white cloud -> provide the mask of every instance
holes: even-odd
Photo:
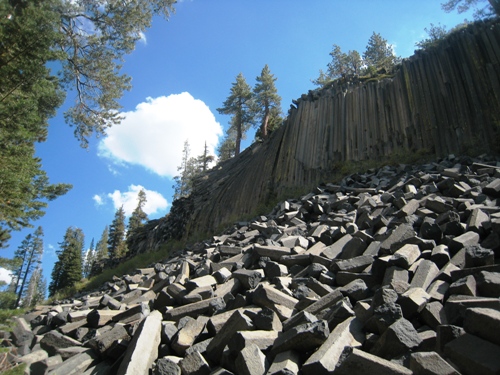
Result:
[[[93,196],[93,199],[96,205],[96,206],[100,206],[104,204],[104,201],[102,196],[97,194]]]
[[[0,267],[0,281],[4,281],[7,285],[10,284],[10,283],[12,279],[11,271]]]
[[[206,142],[210,153],[214,155],[218,140],[222,133],[222,128],[209,108],[203,101],[194,98],[187,92],[154,98],[149,98],[136,106],[135,110],[123,113],[125,118],[120,125],[112,127],[107,132],[107,136],[99,143],[99,156],[108,158],[115,164],[126,163],[140,165],[161,176],[174,177],[177,173],[177,168],[181,163],[183,146],[185,141],[189,142],[192,156],[197,156],[202,154]]]
[[[123,192],[116,190],[112,193],[107,194],[107,197],[113,200],[114,208],[117,209],[123,206],[126,215],[130,216],[133,211],[137,206],[138,201],[137,200],[138,194],[141,189],[145,190],[147,200],[143,208],[144,212],[149,215],[162,212],[168,207],[168,201],[158,192],[145,189],[142,185],[130,185],[127,192]]]

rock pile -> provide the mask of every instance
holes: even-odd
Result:
[[[500,266],[494,261],[500,257],[500,163],[488,159],[474,160],[450,156],[444,160],[419,166],[386,167],[347,177],[338,185],[328,184],[301,198],[280,203],[271,214],[236,224],[222,235],[174,254],[163,262],[109,282],[99,291],[51,306],[41,306],[20,319],[9,338],[17,347],[20,362],[27,363],[32,374],[233,374],[496,374],[500,373]]]

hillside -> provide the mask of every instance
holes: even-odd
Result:
[[[26,363],[34,374],[47,370],[49,374],[146,374],[152,366],[154,374],[330,374],[492,374],[500,372],[500,342],[496,333],[500,328],[500,268],[498,262],[500,247],[500,160],[489,158],[474,159],[450,155],[441,161],[415,166],[386,167],[346,177],[340,185],[327,184],[302,197],[281,202],[268,215],[237,223],[224,233],[173,253],[168,259],[106,283],[97,291],[38,308],[16,320],[16,327],[10,335],[3,334],[18,347],[19,362]]]
[[[452,154],[498,152],[500,108],[500,25],[498,21],[477,22],[451,35],[436,47],[416,54],[403,62],[392,77],[364,82],[357,80],[340,80],[328,87],[305,94],[291,106],[285,124],[264,143],[256,143],[236,157],[211,170],[198,182],[189,198],[174,202],[170,215],[154,230],[142,234],[136,245],[135,253],[150,251],[168,239],[210,234],[242,217],[257,214],[256,209],[293,193],[304,192],[329,179],[344,162],[381,159],[393,153],[414,153],[423,151],[438,156]]]

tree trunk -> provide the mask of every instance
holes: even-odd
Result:
[[[265,113],[261,127],[261,131],[262,137],[263,139],[267,138],[268,132],[269,113],[269,109],[266,108]]]
[[[240,147],[242,136],[242,126],[241,122],[238,126],[236,138],[235,143],[235,156],[239,155],[240,151]]]
[[[15,306],[16,309],[17,307],[18,309],[22,294],[25,284],[30,268],[32,261],[34,253],[34,248],[33,246],[28,262],[21,286],[19,290]]]

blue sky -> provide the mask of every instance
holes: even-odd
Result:
[[[50,283],[50,274],[57,258],[55,253],[69,225],[84,230],[87,247],[93,238],[98,241],[105,226],[111,224],[116,209],[123,204],[129,214],[136,205],[135,199],[140,188],[145,188],[148,201],[146,210],[150,218],[159,218],[167,213],[173,200],[172,177],[176,175],[184,142],[189,140],[192,156],[201,155],[205,141],[213,153],[227,126],[230,118],[216,111],[228,96],[231,85],[240,71],[252,87],[265,64],[278,79],[276,83],[285,115],[291,102],[314,87],[311,82],[330,60],[331,44],[338,44],[345,52],[356,49],[362,54],[372,33],[378,32],[393,45],[397,56],[407,57],[413,54],[415,43],[427,36],[423,29],[432,23],[453,27],[471,14],[443,13],[438,0],[422,0],[417,3],[407,0],[312,0],[307,2],[296,0],[181,0],[176,6],[176,12],[168,21],[158,18],[124,63],[124,71],[132,77],[133,88],[121,100],[125,119],[122,124],[109,130],[107,137],[92,140],[88,150],[80,148],[71,128],[65,124],[62,116],[64,105],[50,122],[48,141],[38,146],[37,151],[52,182],[72,183],[74,187],[68,194],[50,203],[45,216],[33,224],[42,226],[45,231],[43,265],[44,275]],[[1,256],[11,257],[26,235],[35,229],[27,229],[13,234],[8,247]],[[255,135],[252,130],[243,146],[248,146]],[[72,93],[68,93],[66,106],[74,100]]]

